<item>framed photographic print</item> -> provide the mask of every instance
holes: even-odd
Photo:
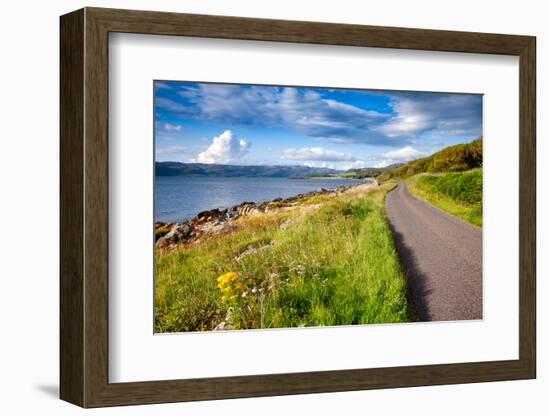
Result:
[[[61,16],[61,399],[85,407],[92,407],[524,379],[536,376],[535,291],[535,37],[90,8]]]

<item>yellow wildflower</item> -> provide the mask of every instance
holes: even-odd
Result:
[[[220,299],[223,302],[228,302],[235,303],[237,300],[245,290],[245,286],[239,281],[239,275],[235,272],[229,272],[222,275],[217,278],[218,286],[217,284],[218,289],[222,292]]]

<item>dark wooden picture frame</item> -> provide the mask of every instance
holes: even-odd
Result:
[[[85,8],[60,17],[61,51],[60,131],[61,135],[60,198],[60,395],[62,399],[83,407],[92,407],[343,391],[536,378],[536,274],[536,170],[535,166],[536,90],[536,42],[534,37],[522,36],[382,27],[139,11]],[[519,135],[520,184],[519,229],[519,359],[515,360],[281,374],[123,383],[109,383],[108,374],[108,93],[108,34],[115,32],[268,41],[510,55],[518,56],[520,68]]]

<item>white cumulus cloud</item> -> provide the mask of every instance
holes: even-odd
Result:
[[[237,162],[243,159],[247,154],[251,145],[251,144],[243,139],[239,139],[231,130],[227,130],[212,139],[212,144],[203,152],[199,153],[195,161],[200,163],[215,164],[225,164]]]
[[[358,159],[359,160],[356,160],[352,163],[351,164],[343,165],[342,167],[344,170],[355,169],[365,168],[373,165],[366,161]]]
[[[394,163],[396,163],[395,161],[386,159],[382,159],[384,160],[381,160],[373,166],[376,168],[383,168],[388,166]]]
[[[403,163],[412,160],[420,158],[426,156],[426,153],[420,151],[410,146],[407,146],[396,150],[383,153],[377,158],[377,163],[373,166],[377,168],[382,168],[390,165],[398,163]]]
[[[426,154],[417,150],[410,146],[407,146],[400,149],[383,153],[384,158],[399,162],[403,162],[419,158]]]
[[[355,157],[348,153],[340,152],[320,147],[310,147],[306,148],[296,149],[293,148],[284,150],[282,158],[287,160],[310,161],[329,161],[333,162],[338,161],[353,161],[357,160]]]

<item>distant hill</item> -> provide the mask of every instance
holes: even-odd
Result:
[[[337,170],[325,168],[316,168],[304,166],[282,166],[232,165],[210,164],[192,163],[170,162],[155,162],[155,174],[158,176],[177,176],[210,177],[268,177],[291,178],[301,178],[313,176],[327,176],[342,172]]]
[[[339,178],[360,179],[371,178],[375,178],[388,170],[392,170],[404,164],[400,163],[397,163],[381,168],[372,167],[360,168],[356,168],[350,169],[346,171],[335,173],[331,173],[324,176]],[[319,175],[311,174],[307,174],[304,178],[309,178],[314,177]]]
[[[476,168],[482,167],[483,161],[482,149],[483,145],[482,136],[470,143],[456,145],[444,148],[430,156],[412,161],[395,168],[388,170],[379,176],[379,180],[384,181],[393,178],[402,178],[409,177],[424,172],[432,173],[465,171]]]
[[[370,177],[377,177],[386,171],[391,170],[403,165],[402,163],[396,163],[382,168],[378,168],[372,167],[351,169],[346,172],[341,176],[351,177],[359,179]]]

